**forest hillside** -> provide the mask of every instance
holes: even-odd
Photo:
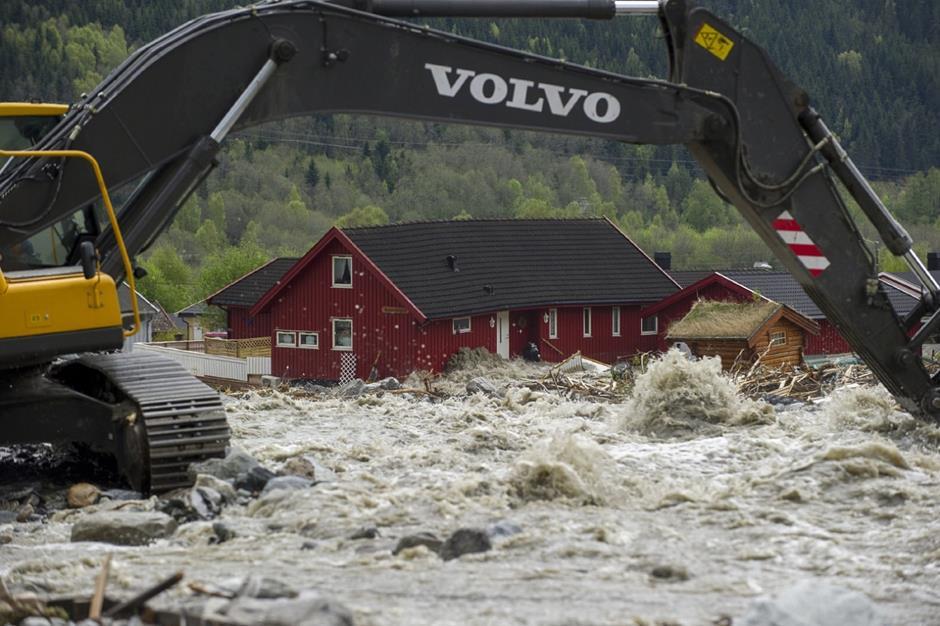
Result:
[[[171,228],[144,260],[150,274],[141,284],[142,290],[172,311],[187,306],[272,256],[302,254],[332,225],[366,225],[411,220],[493,217],[608,216],[648,251],[670,250],[676,267],[729,267],[773,259],[761,242],[730,207],[717,198],[683,147],[636,146],[591,139],[366,117],[335,115],[271,124],[241,132],[227,144],[219,167],[184,205]],[[940,246],[940,7],[934,0],[834,0],[808,5],[780,0],[702,0],[704,4],[766,47],[781,69],[804,88],[891,209],[916,235],[920,254]],[[133,49],[198,15],[237,6],[232,0],[34,0],[0,3],[0,100],[72,101],[91,89]],[[630,75],[662,77],[665,73],[665,51],[655,18],[636,18],[597,23],[575,20],[432,20],[431,27]],[[891,269],[896,262],[881,250],[882,265]],[[863,229],[868,239],[877,239],[872,229]]]

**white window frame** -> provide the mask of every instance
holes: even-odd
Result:
[[[331,340],[332,344],[332,350],[337,351],[353,351],[353,322],[352,318],[334,318],[331,320],[332,336]],[[338,322],[348,322],[350,330],[350,346],[337,346],[336,339],[337,335],[336,326]]]
[[[643,318],[642,317],[640,322],[641,328],[641,335],[656,335],[658,332],[658,317],[659,316],[655,315],[647,317]],[[653,321],[653,329],[648,331],[645,327],[645,322],[650,319],[654,320]]]
[[[780,331],[773,331],[769,333],[769,346],[783,346],[787,345],[787,334],[785,330]],[[780,341],[775,341],[775,335],[782,336]]]
[[[453,318],[452,323],[452,333],[455,335],[460,334],[471,333],[471,317],[461,317],[459,318]],[[466,327],[460,326],[458,328],[458,323],[466,320]]]
[[[319,350],[319,333],[311,331],[299,331],[298,334],[297,347],[301,349],[308,349]],[[315,345],[305,345],[303,342],[303,338],[305,335],[315,337],[316,341]]]
[[[353,260],[351,255],[333,255],[331,258],[332,286],[334,288],[342,288],[351,289],[353,286]],[[350,281],[348,284],[344,283],[338,283],[336,273],[336,261],[339,259],[344,259],[348,261],[349,265],[349,277]]]
[[[621,336],[621,308],[618,306],[613,306],[611,309],[612,326],[611,333],[612,331],[612,336],[617,337]]]
[[[583,337],[588,338],[592,336],[592,314],[591,307],[584,307],[582,311],[582,325]]]
[[[558,339],[557,314],[557,309],[553,308],[548,310],[548,331],[549,339]]]
[[[297,333],[294,331],[276,330],[276,347],[285,348],[297,348]],[[283,335],[290,335],[292,339],[291,343],[282,342],[281,337]]]

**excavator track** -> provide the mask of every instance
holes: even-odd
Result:
[[[135,411],[127,417],[123,432],[123,445],[116,450],[120,467],[134,488],[146,493],[160,493],[191,485],[187,470],[190,464],[210,458],[223,456],[229,443],[230,433],[219,394],[186,371],[177,361],[147,352],[85,355],[72,364],[98,371],[114,387],[107,395],[119,397],[133,405]]]

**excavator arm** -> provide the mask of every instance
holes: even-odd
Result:
[[[74,107],[36,148],[84,150],[98,159],[111,187],[135,187],[118,214],[129,254],[140,254],[169,224],[178,207],[212,168],[221,143],[229,132],[279,118],[332,112],[351,112],[587,135],[632,143],[686,144],[720,194],[735,206],[906,409],[934,416],[940,414],[940,394],[918,355],[920,345],[939,325],[936,284],[911,251],[911,239],[887,212],[810,104],[808,95],[782,75],[763,50],[716,16],[683,0],[646,1],[582,0],[340,0],[334,3],[301,0],[266,4],[206,16],[188,23],[138,50]],[[630,78],[415,26],[396,17],[471,16],[587,17],[605,19],[634,12],[659,15],[671,66],[668,81]],[[0,183],[0,249],[11,246],[97,200],[98,190],[75,165],[52,158],[28,158],[4,170]],[[923,303],[909,319],[899,320],[877,280],[877,266],[840,197],[836,181],[843,184],[878,229],[890,251],[907,259],[924,284]],[[116,276],[122,272],[111,229],[96,235],[104,270]],[[928,314],[930,320],[910,339],[909,330]]]

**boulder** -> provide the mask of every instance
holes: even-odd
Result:
[[[488,536],[492,539],[506,538],[518,534],[522,532],[522,528],[518,525],[508,520],[502,520],[487,527],[486,531]]]
[[[260,624],[267,626],[354,626],[353,614],[347,607],[333,600],[325,598],[314,592],[307,592],[296,598],[290,599],[264,600],[255,598],[237,597],[225,608],[226,620],[232,623],[249,625]]]
[[[830,626],[836,624],[843,624],[855,626],[882,626],[886,623],[868,597],[861,593],[817,580],[806,580],[798,583],[773,598],[760,598],[754,601],[740,622],[735,620],[735,626]]]
[[[350,535],[349,540],[369,539],[376,539],[380,534],[378,530],[375,526],[364,526],[359,529]]]
[[[685,581],[689,579],[689,575],[687,570],[685,567],[676,565],[662,564],[653,567],[650,571],[650,575],[655,578],[663,580],[681,581]]]
[[[299,476],[315,482],[336,481],[336,474],[331,470],[318,462],[311,455],[301,455],[291,458],[286,462],[281,470],[281,475],[288,475]]]
[[[237,495],[233,486],[228,482],[210,475],[199,474],[196,479],[194,487],[203,487],[212,489],[222,497],[224,505],[237,501]]]
[[[366,389],[366,384],[360,379],[354,379],[340,386],[337,390],[338,395],[349,398],[357,397],[363,394]]]
[[[144,495],[137,491],[125,489],[119,489],[118,488],[105,490],[100,492],[101,497],[113,500],[123,501],[132,500],[140,500],[144,499]]]
[[[206,520],[212,519],[218,515],[221,511],[223,503],[223,498],[220,493],[209,487],[194,487],[190,492],[189,499],[189,503],[192,509],[201,519]]]
[[[430,550],[436,553],[440,550],[442,544],[441,540],[431,533],[427,532],[423,532],[412,535],[409,535],[401,538],[393,550],[393,554],[397,555],[403,550],[421,545],[425,546]]]
[[[207,474],[223,480],[233,481],[240,475],[248,473],[254,467],[260,466],[259,462],[246,452],[240,449],[233,448],[224,459],[214,458],[189,465],[189,473],[191,480],[195,481],[199,474]]]
[[[299,455],[291,458],[287,460],[281,470],[282,475],[298,476],[312,481],[319,479],[317,468],[317,463],[314,458],[308,455]]]
[[[155,512],[108,511],[89,515],[74,524],[71,530],[71,542],[94,541],[119,545],[145,545],[156,539],[170,537],[175,531],[178,525],[173,518],[163,513]]]
[[[484,529],[462,528],[454,532],[442,545],[439,553],[442,559],[446,561],[458,558],[464,554],[485,552],[493,549],[489,536]]]
[[[225,542],[237,536],[236,532],[233,530],[226,524],[222,522],[213,522],[212,527],[214,537],[210,538],[210,543],[216,544]]]
[[[293,598],[297,597],[298,593],[293,589],[284,583],[276,579],[254,575],[248,575],[236,593],[236,596],[241,597],[264,599]]]
[[[235,480],[234,485],[236,489],[243,490],[253,493],[257,493],[263,490],[269,481],[276,476],[273,472],[259,465],[255,465],[246,472],[238,475]]]
[[[101,496],[100,490],[95,486],[89,483],[78,483],[71,486],[68,490],[66,498],[69,508],[83,508],[97,503]]]
[[[498,396],[499,394],[498,390],[493,382],[484,377],[476,377],[467,382],[466,386],[466,390],[468,394],[481,393],[491,396]]]
[[[399,380],[393,377],[388,377],[377,382],[382,390],[396,390],[401,388],[402,386]]]
[[[263,488],[262,495],[278,490],[300,490],[312,487],[314,483],[310,480],[299,476],[275,476],[269,480]]]

